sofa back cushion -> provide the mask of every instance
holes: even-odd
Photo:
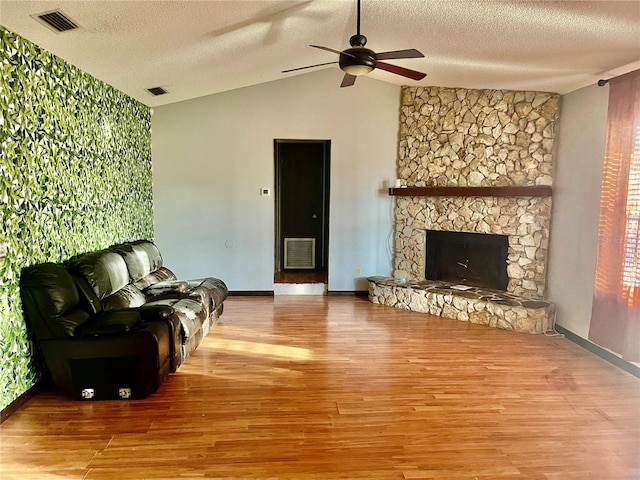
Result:
[[[38,339],[61,338],[74,335],[76,329],[89,319],[89,313],[79,308],[79,297],[77,289],[72,277],[63,266],[51,263],[45,263],[24,268],[20,280],[21,297],[26,316],[33,328]]]
[[[150,269],[148,273],[151,273],[157,270],[163,266],[163,261],[162,256],[157,246],[153,242],[146,240],[137,240],[139,241],[132,242],[132,246],[144,249],[146,253],[150,263]]]
[[[157,247],[152,242],[144,240],[139,241],[112,247],[112,250],[121,255],[127,266],[132,282],[136,282],[162,267],[162,257]]]
[[[101,300],[123,288],[129,283],[129,274],[126,263],[120,255],[114,252],[108,250],[104,250],[83,255],[69,262],[69,269],[84,278],[97,296],[99,300]]]

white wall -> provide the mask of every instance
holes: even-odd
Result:
[[[594,85],[571,93],[562,97],[557,145],[557,163],[555,179],[550,240],[550,252],[547,281],[549,299],[557,305],[557,324],[586,339],[589,331],[596,259],[598,219],[605,144],[609,86],[599,87]]]
[[[224,280],[231,290],[273,291],[274,257],[274,197],[260,197],[260,187],[274,187],[274,139],[331,139],[329,290],[367,290],[366,275],[390,275],[391,265],[386,246],[391,227],[391,199],[382,188],[395,177],[399,116],[400,87],[361,77],[354,87],[338,88],[343,74],[333,68],[312,73],[156,108],[152,121],[155,238],[167,265],[181,277],[215,276]],[[356,268],[361,268],[361,278],[356,278]]]

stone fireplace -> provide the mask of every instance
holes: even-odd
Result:
[[[492,90],[476,90],[435,87],[405,87],[402,91],[399,146],[397,167],[398,177],[407,194],[400,188],[391,189],[395,199],[393,277],[409,283],[426,280],[426,231],[462,232],[501,235],[508,238],[506,293],[512,301],[542,301],[545,293],[551,205],[550,193],[554,174],[553,148],[559,96],[551,93]],[[545,187],[548,194],[539,194],[539,187]]]
[[[409,279],[424,279],[426,265],[425,256],[426,230],[437,230],[459,232],[470,232],[503,235],[508,236],[507,274],[508,278],[507,292],[532,298],[543,298],[545,289],[551,203],[551,198],[435,197],[411,197],[396,197],[395,214],[394,276]]]
[[[402,94],[398,166],[398,176],[406,186],[491,187],[553,185],[553,147],[555,124],[558,113],[558,96],[550,93],[440,88],[405,87]],[[424,248],[426,230],[486,233],[509,236],[507,292],[534,298],[543,298],[545,290],[551,204],[551,197],[482,197],[460,196],[396,196],[395,217],[394,269],[397,276],[413,279],[423,279],[425,270]]]

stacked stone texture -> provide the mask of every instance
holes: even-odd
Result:
[[[553,151],[555,121],[558,115],[558,95],[550,93],[459,89],[436,87],[404,87],[402,94],[398,167],[398,176],[406,186],[517,186],[552,185],[554,168]],[[551,199],[536,197],[453,197],[396,197],[395,216],[395,275],[415,279],[424,279],[424,257],[425,233],[427,229],[500,234],[509,235],[508,272],[509,279],[508,293],[537,298],[544,296],[551,207]]]
[[[413,311],[427,313],[457,320],[525,333],[540,334],[548,331],[553,324],[554,316],[554,306],[548,302],[520,301],[511,300],[496,292],[484,295],[471,292],[450,290],[438,286],[438,281],[429,286],[427,282],[401,282],[397,280],[380,277],[371,277],[369,281],[369,298],[371,302]]]

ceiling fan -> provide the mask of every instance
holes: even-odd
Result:
[[[285,73],[310,68],[338,63],[340,68],[346,73],[340,86],[345,87],[352,86],[355,82],[357,76],[367,74],[377,68],[383,70],[415,80],[420,80],[426,77],[425,73],[386,63],[380,60],[415,58],[425,57],[422,53],[415,49],[409,49],[377,53],[365,47],[367,38],[360,33],[360,0],[357,0],[357,33],[350,38],[349,42],[352,47],[341,51],[319,45],[309,45],[312,47],[328,51],[339,55],[339,60],[281,71]]]

